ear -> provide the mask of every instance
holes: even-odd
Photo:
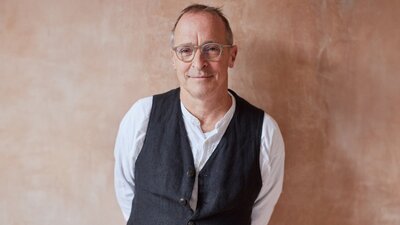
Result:
[[[234,66],[234,65],[236,58],[238,49],[236,45],[233,45],[230,49],[229,64],[228,63],[229,68],[233,68]]]
[[[174,70],[176,70],[175,56],[175,52],[172,50],[170,50],[171,56],[172,65]]]

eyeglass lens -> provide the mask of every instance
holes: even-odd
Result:
[[[186,62],[191,61],[194,57],[197,48],[200,48],[200,50],[204,57],[208,60],[214,60],[218,58],[221,54],[222,50],[221,46],[215,43],[208,43],[201,46],[190,46],[192,45],[184,46],[179,46],[176,48],[176,52],[179,59]]]

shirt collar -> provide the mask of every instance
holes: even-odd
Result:
[[[225,114],[216,124],[214,128],[215,129],[219,129],[225,127],[227,127],[234,114],[236,106],[236,101],[233,95],[229,92],[228,92],[231,97],[232,101],[232,104],[228,111]],[[200,127],[201,125],[200,121],[193,115],[189,112],[181,101],[181,110],[184,117],[193,125]]]

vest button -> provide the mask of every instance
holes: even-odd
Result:
[[[184,206],[188,205],[187,204],[187,200],[183,198],[182,197],[179,201],[180,204]]]
[[[196,171],[193,169],[191,169],[187,171],[187,176],[190,177],[194,177],[196,175]]]
[[[194,225],[196,224],[192,221],[190,221],[186,224],[189,225]]]

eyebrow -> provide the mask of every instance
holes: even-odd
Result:
[[[185,43],[177,45],[178,46],[182,46],[195,45],[193,43],[189,42],[187,43]]]
[[[210,40],[211,41],[206,41],[201,44],[202,45],[210,43],[217,43],[217,42]]]
[[[206,41],[200,44],[201,45],[196,45],[190,42],[186,43],[183,43],[176,46],[176,47],[181,46],[201,46],[205,44],[212,43],[218,43],[212,40],[207,40],[209,41]]]

